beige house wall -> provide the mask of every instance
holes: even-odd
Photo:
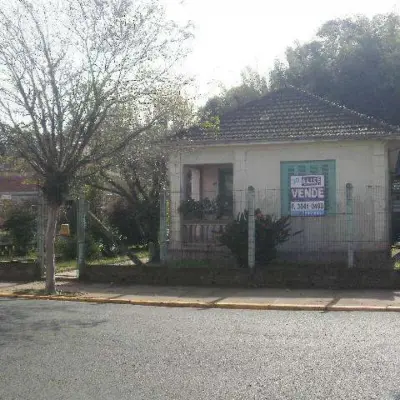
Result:
[[[172,156],[169,165],[171,197],[171,244],[180,242],[180,216],[177,209],[182,198],[183,190],[182,170],[184,165],[194,165],[232,163],[234,171],[234,191],[235,213],[246,208],[246,190],[250,184],[256,189],[256,206],[261,208],[266,213],[280,216],[281,210],[280,164],[285,161],[294,162],[324,160],[336,160],[336,215],[319,217],[292,217],[293,230],[303,230],[303,233],[283,246],[294,251],[306,248],[317,251],[328,248],[332,250],[343,250],[346,245],[346,184],[351,183],[354,188],[354,235],[358,248],[383,248],[388,245],[390,216],[389,208],[390,186],[389,162],[392,169],[393,156],[389,159],[389,145],[383,141],[359,141],[329,141],[323,142],[238,145],[209,146]],[[216,190],[216,175],[215,167],[205,168],[202,178],[202,187],[205,192]]]

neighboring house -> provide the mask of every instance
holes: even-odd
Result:
[[[189,129],[180,140],[169,161],[170,198],[170,236],[169,255],[186,258],[191,250],[217,252],[215,233],[226,225],[226,218],[232,218],[247,208],[246,193],[248,186],[254,186],[256,193],[256,205],[265,213],[277,216],[291,215],[292,229],[304,231],[280,247],[281,256],[296,260],[346,260],[349,241],[351,242],[357,259],[378,260],[389,255],[392,236],[392,222],[396,220],[396,184],[394,179],[400,143],[400,129],[360,114],[298,89],[284,87],[221,117],[219,132],[214,136],[199,128]],[[219,221],[187,221],[178,210],[182,200],[190,197],[196,200],[206,197],[212,199],[219,195],[232,199],[231,206]],[[346,202],[346,188],[351,183],[353,202]]]
[[[36,200],[38,196],[38,189],[37,185],[27,182],[27,178],[22,176],[21,176],[8,173],[4,175],[0,175],[0,200],[22,201],[27,200]]]

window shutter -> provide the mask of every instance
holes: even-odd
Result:
[[[321,162],[321,174],[323,174],[325,179],[325,206],[327,214],[336,214],[336,168],[335,161]]]
[[[281,162],[281,209],[282,215],[290,215],[290,178],[294,175],[305,175],[309,174],[324,175],[325,183],[325,209],[327,215],[336,213],[336,165],[335,160],[329,160],[325,161],[315,161],[293,162]]]
[[[316,175],[320,174],[319,166],[316,164],[312,163],[309,168],[310,175],[311,174],[315,174]]]
[[[296,175],[303,175],[307,174],[307,167],[309,166],[304,163],[301,164],[298,164],[297,167],[297,171]]]

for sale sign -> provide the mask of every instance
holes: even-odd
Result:
[[[301,176],[291,176],[290,188],[291,206],[291,216],[320,216],[325,214],[325,188],[324,175],[305,175]]]

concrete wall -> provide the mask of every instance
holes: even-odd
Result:
[[[182,169],[185,164],[195,165],[225,163],[233,163],[234,169],[235,213],[246,208],[246,189],[251,184],[256,190],[256,206],[261,208],[264,212],[280,216],[281,210],[280,163],[285,161],[336,160],[336,215],[319,217],[292,217],[293,230],[303,230],[303,234],[299,235],[283,246],[283,249],[297,252],[306,248],[317,253],[324,251],[338,251],[346,248],[345,185],[352,182],[354,189],[354,237],[357,242],[355,247],[375,250],[387,248],[389,237],[389,168],[388,147],[384,141],[334,141],[332,142],[288,143],[283,144],[229,145],[208,147],[173,156],[170,161],[171,199],[171,240],[179,242],[180,216],[176,211],[181,198],[182,188]],[[203,177],[203,187],[211,188],[214,182],[214,177],[211,173]]]

